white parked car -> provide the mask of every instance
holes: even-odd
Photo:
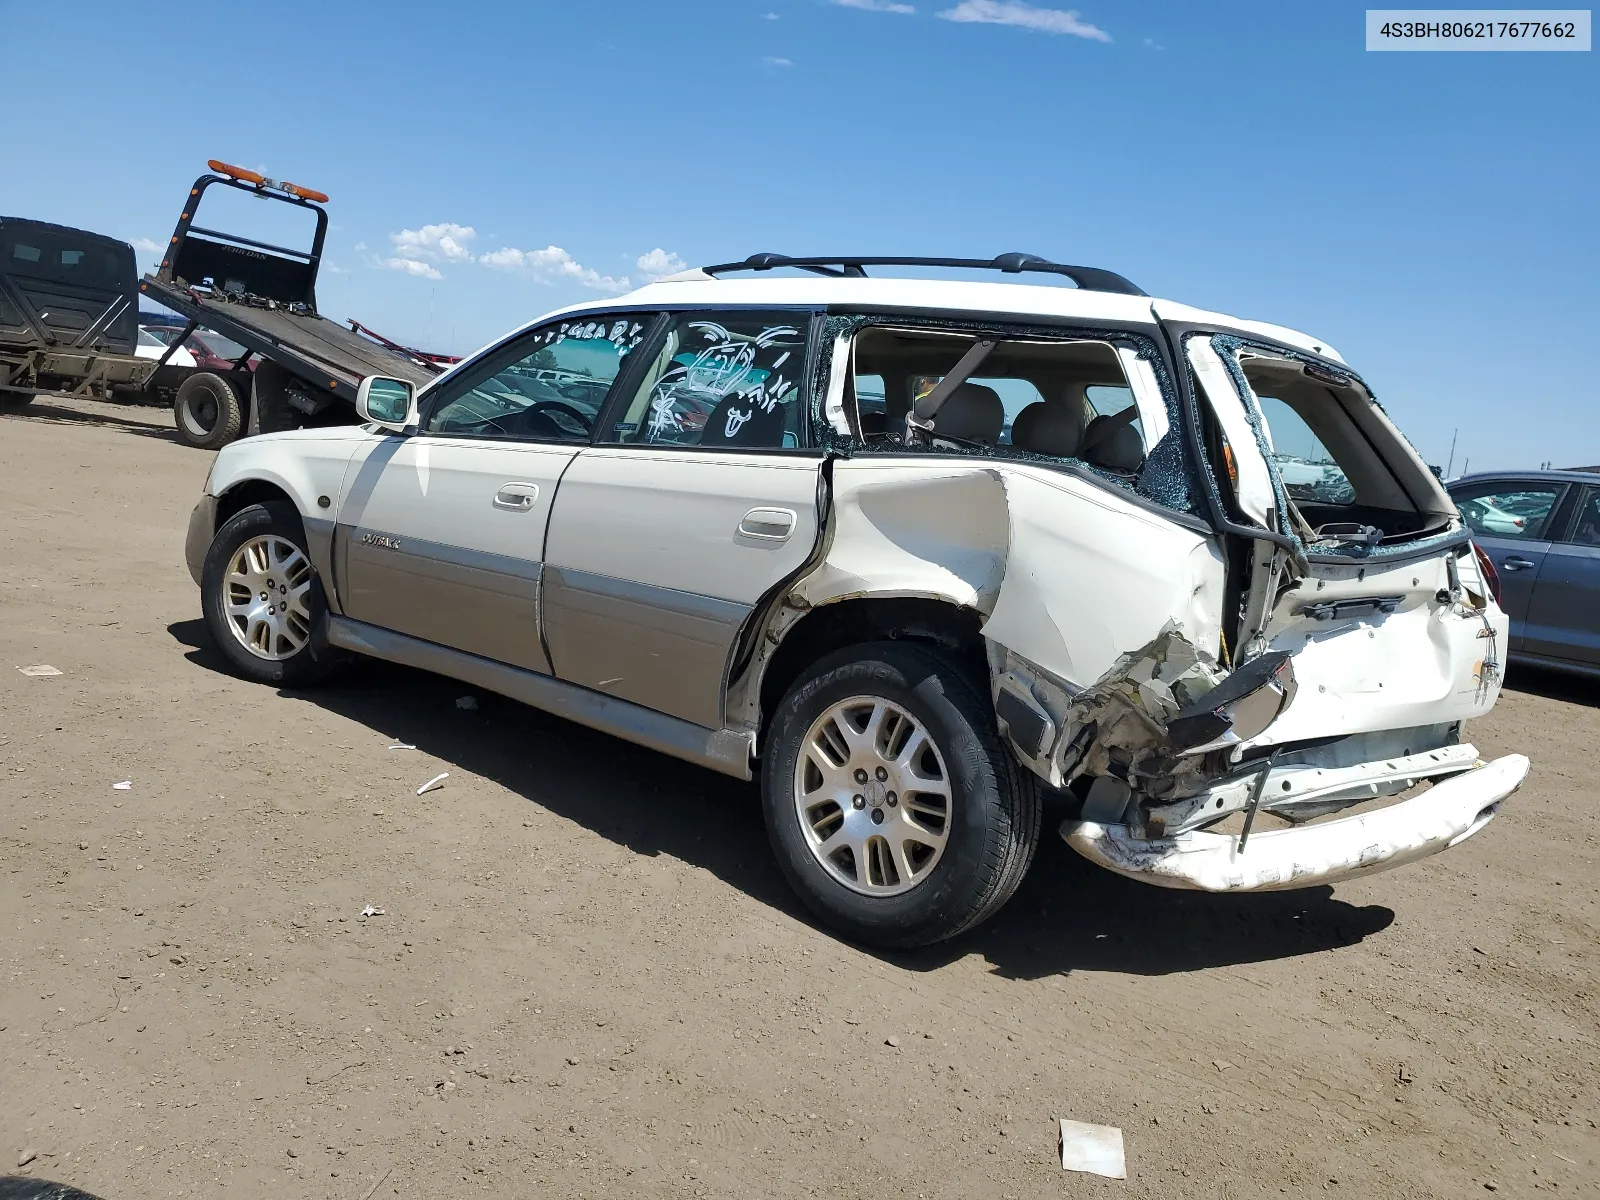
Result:
[[[1065,806],[1064,838],[1091,861],[1149,884],[1216,891],[1272,890],[1329,883],[1425,857],[1477,833],[1526,776],[1521,754],[1483,762],[1462,729],[1496,702],[1507,626],[1451,499],[1339,355],[1315,337],[1149,298],[1116,274],[1009,254],[991,262],[766,257],[683,273],[615,300],[562,310],[511,333],[423,388],[381,377],[362,382],[358,408],[367,425],[250,437],[220,451],[189,529],[188,558],[212,636],[241,674],[270,684],[308,685],[350,652],[428,668],[739,778],[758,778],[773,847],[785,875],[819,917],[857,940],[897,947],[945,939],[986,919],[1015,891],[1034,853],[1047,796]],[[1289,498],[1275,460],[1262,400],[1291,409],[1354,490],[1348,504]],[[1067,277],[1078,287],[867,276],[885,262],[956,273],[972,266]],[[598,410],[515,385],[533,371],[569,371],[601,382]]]
[[[141,327],[138,332],[134,353],[136,357],[154,360],[158,360],[168,351],[169,343],[161,340],[147,329]],[[166,365],[172,367],[193,369],[196,365],[196,361],[192,353],[184,347],[180,347],[173,351]]]

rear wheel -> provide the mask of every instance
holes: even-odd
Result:
[[[243,422],[243,406],[238,394],[227,380],[213,372],[196,372],[184,380],[177,390],[174,406],[175,423],[179,439],[187,445],[203,449],[218,449],[238,438]]]
[[[217,533],[207,553],[202,572],[202,602],[205,621],[212,638],[240,675],[260,683],[292,687],[309,685],[325,676],[333,662],[329,649],[320,642],[327,613],[324,597],[306,548],[302,524],[294,507],[282,501],[246,507],[227,521]]]
[[[32,402],[35,398],[34,393],[0,389],[0,411],[18,410]]]
[[[1002,906],[1019,885],[1037,845],[1040,821],[1039,791],[1000,742],[989,702],[955,661],[938,651],[893,642],[852,647],[821,661],[792,687],[774,715],[763,766],[762,795],[769,835],[789,883],[821,919],[855,940],[882,947],[905,948],[941,941],[985,920]]]

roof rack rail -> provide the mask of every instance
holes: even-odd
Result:
[[[978,259],[928,257],[860,257],[838,256],[796,257],[767,252],[752,255],[744,261],[703,267],[704,272],[713,276],[740,271],[765,271],[781,267],[790,267],[829,277],[866,277],[866,266],[908,266],[995,270],[1007,273],[1035,272],[1055,274],[1069,278],[1081,289],[1145,297],[1145,292],[1123,276],[1104,269],[1055,263],[1035,255],[1017,252],[1002,254],[990,260]]]

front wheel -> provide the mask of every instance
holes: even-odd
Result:
[[[322,679],[332,662],[328,647],[316,645],[326,614],[325,600],[307,551],[301,522],[294,506],[280,501],[249,506],[233,516],[218,530],[207,553],[202,570],[202,601],[204,617],[211,637],[239,674],[257,682],[290,687],[304,686]]]
[[[762,795],[769,836],[786,877],[808,907],[827,923],[858,942],[889,948],[908,948],[945,940],[989,918],[1015,892],[1031,860],[1040,832],[1039,792],[1001,743],[988,701],[952,659],[932,649],[890,642],[850,647],[823,660],[792,686],[774,715],[763,764]]]

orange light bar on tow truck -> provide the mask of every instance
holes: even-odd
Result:
[[[207,165],[212,171],[255,186],[275,189],[304,200],[322,203],[328,203],[329,197],[321,192],[290,183],[281,183],[259,173],[216,160],[208,160]]]
[[[280,185],[283,191],[309,201],[324,203],[329,202],[329,197],[324,193],[287,182]]]

